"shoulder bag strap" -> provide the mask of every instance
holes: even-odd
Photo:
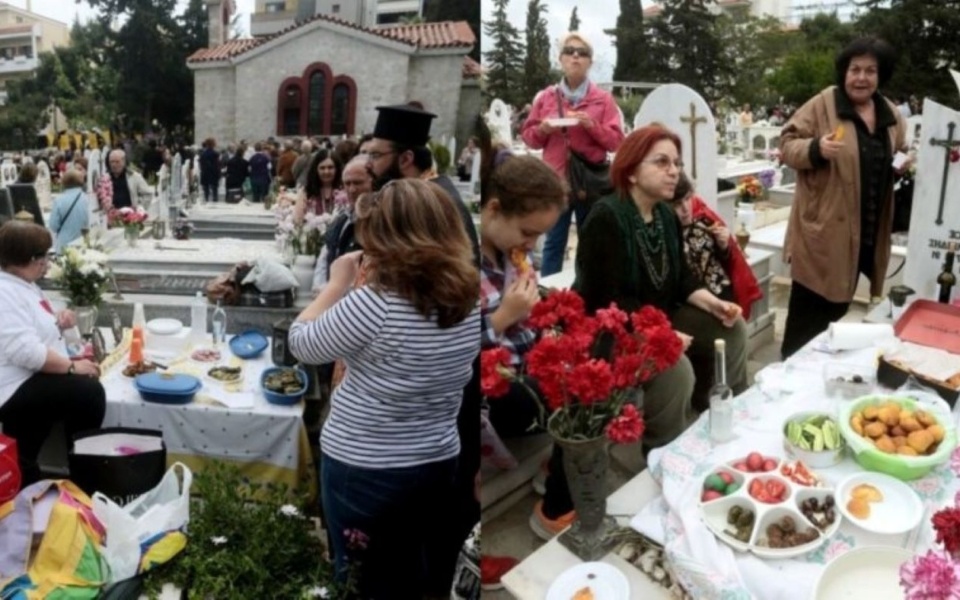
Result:
[[[57,232],[58,235],[60,230],[61,230],[67,219],[76,205],[83,193],[82,187],[80,188],[78,193],[74,200],[71,204],[68,210],[61,220],[60,225]]]
[[[555,87],[555,92],[558,105],[559,118],[564,118],[564,107],[563,96],[559,83]],[[569,138],[568,136],[567,127],[562,127],[561,129],[565,145],[569,153],[570,147]]]

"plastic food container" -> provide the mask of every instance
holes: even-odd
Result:
[[[202,387],[201,381],[197,378],[190,375],[182,374],[160,373],[155,372],[138,375],[135,379],[134,385],[144,401],[168,404],[186,404],[192,401],[194,396]]]
[[[869,366],[830,362],[824,365],[823,374],[826,393],[830,396],[849,400],[864,396],[874,391],[877,381],[876,370]]]
[[[935,467],[949,460],[951,453],[957,444],[957,431],[950,409],[943,400],[931,394],[918,394],[914,397],[901,394],[869,395],[841,405],[838,424],[841,432],[853,454],[857,463],[867,470],[881,472],[905,481],[919,478],[927,474]],[[892,401],[909,410],[923,410],[933,415],[944,430],[944,438],[931,455],[917,457],[886,453],[876,448],[873,442],[853,430],[850,423],[851,415],[869,406],[883,403],[888,401]]]
[[[250,359],[255,358],[261,354],[269,347],[269,342],[266,336],[255,330],[248,330],[237,335],[232,338],[229,343],[232,352],[238,357],[244,359]]]
[[[294,405],[300,402],[306,391],[308,383],[308,378],[306,373],[302,369],[286,367],[273,367],[264,370],[261,375],[261,388],[267,401],[273,404],[282,405]],[[269,376],[282,371],[292,371],[296,372],[302,387],[297,392],[285,394],[267,389],[265,385],[266,380]]]
[[[773,471],[748,473],[736,469],[732,466],[742,461],[738,460],[714,467],[704,479],[701,489],[707,486],[708,477],[715,474],[726,473],[738,484],[734,492],[715,499],[699,502],[699,511],[705,524],[720,540],[741,552],[749,552],[761,557],[775,559],[799,556],[815,550],[839,530],[842,518],[840,511],[836,509],[836,499],[834,497],[833,522],[821,529],[804,515],[800,505],[814,497],[822,508],[834,493],[833,489],[797,485],[779,474],[779,467]],[[801,545],[784,548],[771,547],[767,528],[781,521],[784,517],[790,517],[798,531],[817,530],[817,537]],[[753,512],[753,524],[746,542],[738,538],[731,532],[736,529],[728,520],[734,507]],[[765,502],[752,497],[750,489],[756,483],[776,482],[785,490],[781,500],[774,502]]]

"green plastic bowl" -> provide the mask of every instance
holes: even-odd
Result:
[[[917,394],[929,400],[921,401],[909,395],[876,394],[861,397],[849,403],[841,404],[838,424],[841,432],[857,463],[866,470],[884,473],[905,481],[913,480],[922,477],[938,466],[948,461],[952,452],[957,444],[957,431],[948,405],[941,398],[927,394]],[[902,407],[913,410],[923,410],[933,415],[944,429],[944,438],[934,453],[928,456],[913,457],[886,453],[879,450],[866,438],[853,431],[850,425],[850,418],[852,414],[874,404],[882,403],[892,400]]]

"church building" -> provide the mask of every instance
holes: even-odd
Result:
[[[186,60],[195,82],[195,140],[212,137],[223,143],[272,137],[358,135],[372,131],[377,117],[376,106],[418,101],[427,110],[438,115],[431,130],[433,139],[456,136],[462,145],[472,132],[473,119],[480,109],[479,66],[467,56],[477,41],[466,21],[391,25],[367,23],[371,10],[350,10],[351,3],[369,4],[360,0],[342,0],[335,15],[321,12],[301,18],[276,33],[260,37],[228,40],[228,28],[234,9],[233,0],[204,0],[208,10],[210,47],[198,50]]]

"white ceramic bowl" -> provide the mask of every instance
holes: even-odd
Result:
[[[826,468],[839,464],[842,460],[847,441],[841,436],[839,446],[833,449],[820,451],[806,450],[795,445],[788,439],[786,431],[787,424],[792,421],[802,422],[816,416],[825,416],[831,418],[837,425],[839,434],[839,424],[836,417],[832,414],[820,411],[806,411],[793,414],[785,420],[782,429],[785,452],[791,457],[802,461],[810,468]]]
[[[856,548],[839,556],[830,562],[820,575],[810,600],[899,600],[903,598],[903,591],[899,583],[900,579],[899,570],[901,565],[913,557],[913,553],[901,548],[886,546],[867,546]]]

